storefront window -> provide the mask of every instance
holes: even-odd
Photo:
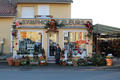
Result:
[[[88,32],[64,32],[64,46],[65,50],[69,53],[69,51],[72,51],[72,53],[78,53],[82,54],[83,51],[86,51],[87,53],[87,44],[86,46],[87,40],[87,35],[86,37],[87,33]]]
[[[29,32],[25,31],[27,32],[23,31],[20,31],[19,34],[19,51],[22,52],[26,52],[31,54],[36,53],[40,53],[40,52],[42,48],[42,33],[40,32]]]

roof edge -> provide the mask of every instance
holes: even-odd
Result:
[[[0,16],[1,17],[6,17],[4,18],[9,17],[17,17],[15,16]]]
[[[74,2],[39,2],[38,5],[39,3],[44,4],[48,4],[46,3],[52,4],[54,3],[59,4],[63,4],[61,3],[65,4],[69,4]],[[22,3],[26,4],[30,4],[31,3],[36,4],[38,2],[17,2],[17,4],[22,4]]]

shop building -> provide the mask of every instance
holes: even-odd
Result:
[[[12,29],[10,42],[11,44],[11,51],[14,54],[15,51],[23,52],[24,53],[26,52],[30,54],[39,53],[41,53],[41,49],[44,49],[45,51],[46,59],[49,60],[54,60],[54,51],[53,47],[55,47],[57,43],[58,44],[60,45],[61,49],[64,49],[66,53],[70,53],[68,52],[71,51],[76,54],[77,52],[78,54],[78,49],[85,50],[86,50],[87,54],[87,56],[91,56],[92,54],[92,37],[90,38],[87,36],[88,32],[88,28],[85,24],[92,23],[92,20],[90,19],[71,19],[71,6],[72,0],[35,0],[33,3],[33,0],[26,0],[28,1],[22,0],[11,0],[14,6],[15,4],[16,6],[17,14],[13,21],[14,22],[15,22],[16,27],[13,27],[10,25]]]

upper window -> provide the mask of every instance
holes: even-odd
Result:
[[[41,5],[39,6],[38,7],[38,15],[49,15],[49,5]]]
[[[22,7],[22,12],[21,17],[24,18],[34,18],[34,7]]]

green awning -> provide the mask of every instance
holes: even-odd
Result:
[[[113,27],[99,24],[95,24],[97,25],[94,25],[94,29],[93,32],[95,33],[99,33],[112,34],[116,34],[120,33],[120,28]]]

